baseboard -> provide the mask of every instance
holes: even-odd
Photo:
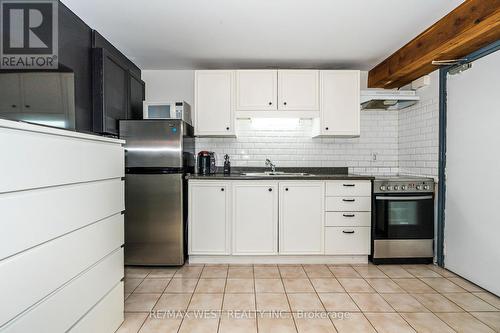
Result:
[[[188,259],[189,263],[204,264],[361,264],[368,263],[368,256],[366,255],[343,256],[337,255],[333,256],[321,255],[271,255],[267,256],[245,255],[240,255],[236,256],[232,255],[223,255],[219,256],[215,255],[190,255]]]

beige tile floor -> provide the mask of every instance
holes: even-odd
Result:
[[[270,332],[274,333],[291,332],[374,332],[383,333],[422,332],[458,332],[463,333],[500,332],[500,299],[450,272],[433,265],[366,265],[185,265],[181,268],[147,268],[125,267],[125,321],[117,332],[121,333],[216,332]]]

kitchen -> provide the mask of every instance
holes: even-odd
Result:
[[[498,2],[459,1],[391,3],[395,12],[415,11],[395,18],[381,1],[351,4],[319,2],[309,7],[297,0],[286,9],[289,17],[280,15],[281,2],[237,5],[221,0],[218,7],[195,2],[122,6],[112,23],[108,18],[116,3],[107,0],[97,13],[89,3],[67,0],[56,5],[59,69],[1,68],[0,73],[1,99],[0,126],[4,154],[0,192],[1,221],[5,221],[0,260],[2,295],[14,302],[1,301],[0,332],[58,331],[103,332],[265,332],[273,330],[296,332],[491,332],[500,331],[499,249],[495,241],[494,203],[499,199],[492,182],[476,179],[492,177],[500,160],[490,151],[500,139],[494,128],[498,117],[491,107],[498,83]],[[311,19],[307,28],[289,25],[304,14]],[[244,25],[264,11],[261,24],[250,31]],[[339,47],[327,46],[318,31],[335,40]],[[367,34],[376,22],[378,26],[377,43]],[[262,33],[283,25],[290,27],[265,37]],[[142,17],[125,29],[123,24],[139,12]],[[2,11],[21,10],[2,0]],[[365,21],[356,26],[347,19],[361,15]],[[157,23],[161,10],[168,11],[169,20]],[[352,32],[339,34],[341,25],[351,24]],[[449,32],[450,22],[460,22],[460,29]],[[344,18],[332,10],[338,5],[346,11]],[[187,25],[192,7],[196,20]],[[376,11],[382,20],[367,17]],[[140,30],[136,24],[150,20]],[[265,43],[266,49],[249,47]],[[325,19],[333,14],[338,22]]]

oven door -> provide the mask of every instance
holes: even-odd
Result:
[[[432,194],[421,194],[423,193],[411,194],[406,193],[404,194],[376,194],[375,199],[375,239],[432,239],[434,236],[434,200]]]

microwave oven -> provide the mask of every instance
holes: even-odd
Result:
[[[153,102],[143,101],[143,119],[180,119],[191,125],[192,124],[191,113],[191,109],[189,104],[184,101],[180,102]]]

